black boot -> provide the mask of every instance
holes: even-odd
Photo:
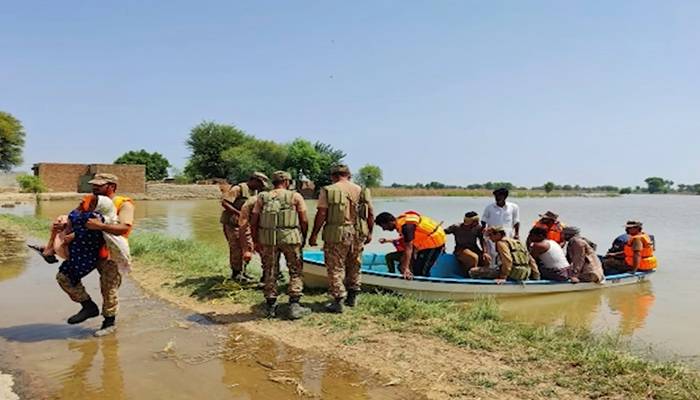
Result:
[[[298,297],[294,297],[289,299],[289,318],[292,320],[302,319],[305,315],[310,314],[311,310],[308,308],[301,305]]]
[[[81,302],[82,307],[80,311],[74,315],[67,319],[67,324],[76,324],[81,323],[90,318],[95,317],[99,315],[99,309],[97,305],[90,299]]]
[[[276,298],[270,298],[266,299],[266,307],[265,305],[266,318],[275,318],[277,309]]]
[[[114,332],[116,330],[115,321],[115,317],[105,317],[102,324],[101,328],[94,333],[94,336],[99,337],[105,336],[110,334]]]
[[[353,289],[349,290],[347,296],[345,300],[345,305],[349,307],[355,307],[355,306],[357,302],[357,297],[360,291],[361,290],[351,290]]]
[[[343,313],[343,306],[342,302],[343,298],[336,298],[334,301],[329,303],[325,306],[325,310],[330,313]]]

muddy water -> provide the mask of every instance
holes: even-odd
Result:
[[[1,259],[0,276],[0,370],[13,373],[18,380],[16,388],[24,399],[115,399],[277,399],[300,398],[349,399],[415,399],[415,395],[395,387],[387,387],[361,368],[348,369],[345,363],[315,354],[305,353],[260,337],[254,336],[232,325],[214,325],[201,316],[187,312],[145,295],[130,279],[126,279],[121,289],[121,309],[117,334],[97,340],[91,335],[99,325],[100,317],[77,326],[66,325],[65,318],[77,310],[56,285],[53,278],[56,268],[47,264],[37,255],[26,253],[23,241],[0,239],[0,255],[12,255]],[[94,274],[85,279],[87,290],[99,299],[98,277]]]
[[[651,284],[591,292],[529,297],[520,299],[500,300],[507,317],[540,323],[563,324],[617,330],[642,346],[650,344],[663,356],[678,357],[700,366],[700,343],[695,339],[700,327],[700,316],[695,306],[700,300],[700,268],[700,235],[696,232],[700,222],[700,196],[661,196],[635,195],[615,198],[581,198],[513,199],[520,207],[523,231],[537,218],[537,214],[547,210],[557,211],[565,223],[581,227],[585,236],[598,243],[601,251],[606,249],[614,237],[623,232],[622,224],[629,219],[639,219],[645,222],[646,229],[656,235],[660,267]],[[225,245],[218,218],[220,208],[216,201],[153,201],[139,203],[137,209],[139,229],[157,230],[173,235]],[[446,224],[459,221],[464,212],[474,210],[480,213],[491,200],[487,198],[401,198],[397,199],[377,199],[375,207],[378,211],[401,212],[407,210],[418,210]],[[71,202],[44,202],[35,210],[33,206],[21,206],[11,212],[35,214],[52,217],[74,206]],[[381,251],[390,249],[375,240],[367,249]],[[375,231],[374,238],[392,236],[383,232]]]

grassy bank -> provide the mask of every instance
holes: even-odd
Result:
[[[375,197],[413,197],[430,196],[453,197],[492,197],[492,190],[482,189],[435,189],[413,188],[399,188],[381,187],[372,189],[372,195]],[[520,190],[514,189],[510,191],[510,197],[520,198],[529,197],[579,197],[584,196],[607,197],[616,197],[620,194],[613,192],[608,192],[594,193],[571,191],[555,191],[548,193],[542,190]]]
[[[674,363],[650,361],[633,354],[626,342],[615,335],[600,335],[573,328],[539,326],[503,320],[495,299],[485,298],[466,306],[450,302],[426,302],[384,293],[363,293],[359,306],[341,315],[315,313],[298,323],[270,322],[269,328],[285,334],[293,329],[309,336],[323,331],[332,348],[351,347],[354,353],[367,353],[369,368],[377,363],[391,363],[406,356],[412,364],[434,365],[436,372],[449,375],[444,384],[452,386],[447,397],[464,397],[477,395],[495,399],[508,392],[511,398],[695,399],[700,398],[700,381],[696,372]],[[137,233],[130,239],[137,270],[157,271],[162,279],[158,284],[176,295],[205,303],[214,301],[219,303],[243,306],[248,311],[263,301],[261,293],[249,287],[242,287],[227,280],[226,253],[220,248],[209,244],[175,239],[152,233]],[[49,223],[32,218],[0,215],[0,223],[19,228],[31,234],[45,233]],[[400,351],[390,360],[371,354],[371,350],[398,344]],[[318,310],[326,298],[322,292],[313,292],[303,298],[306,303]],[[418,356],[422,342],[434,341],[439,344],[439,352]],[[413,369],[399,372],[407,381],[420,380],[422,376],[411,376]],[[457,367],[446,362],[464,350],[470,356],[457,359]],[[497,367],[483,366],[482,359],[497,361]],[[410,346],[407,336],[425,338]],[[259,322],[260,317],[253,312],[252,319]],[[453,369],[469,372],[454,373]]]

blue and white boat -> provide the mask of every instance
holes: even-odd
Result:
[[[512,296],[569,292],[592,290],[628,285],[648,281],[652,272],[638,272],[634,274],[629,273],[607,276],[603,283],[582,283],[558,282],[546,280],[530,280],[522,282],[508,282],[498,285],[493,280],[468,278],[465,272],[452,254],[442,254],[431,270],[429,277],[415,277],[411,280],[403,279],[399,273],[389,273],[383,253],[364,253],[362,263],[362,286],[377,287],[428,300],[466,300],[485,295]],[[307,287],[327,287],[327,273],[324,263],[323,251],[305,251],[303,255],[304,265],[304,282]]]

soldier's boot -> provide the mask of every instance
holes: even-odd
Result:
[[[352,290],[348,290],[348,292],[347,296],[345,300],[345,305],[349,307],[355,307],[355,306],[357,302],[357,295],[358,297],[360,291],[358,290],[350,289]]]
[[[108,335],[114,333],[116,329],[115,321],[116,317],[105,317],[101,326],[100,330],[95,331],[94,336],[96,337],[100,337]]]
[[[265,309],[266,317],[267,318],[271,319],[276,317],[277,305],[276,303],[277,299],[275,298],[267,298],[266,301]]]
[[[325,310],[330,313],[343,313],[343,306],[342,302],[343,298],[336,298],[335,300],[329,303],[325,306]]]
[[[232,280],[238,283],[244,284],[249,283],[251,282],[249,278],[245,276],[245,275],[242,271],[238,271],[232,270],[231,279]]]
[[[307,307],[303,307],[299,302],[299,297],[294,297],[290,298],[289,305],[289,317],[291,320],[295,320],[303,318],[306,315],[310,314],[311,310]]]
[[[90,299],[81,302],[82,307],[80,311],[74,315],[68,318],[67,323],[70,324],[76,324],[81,323],[90,318],[96,317],[100,314],[98,306]]]

